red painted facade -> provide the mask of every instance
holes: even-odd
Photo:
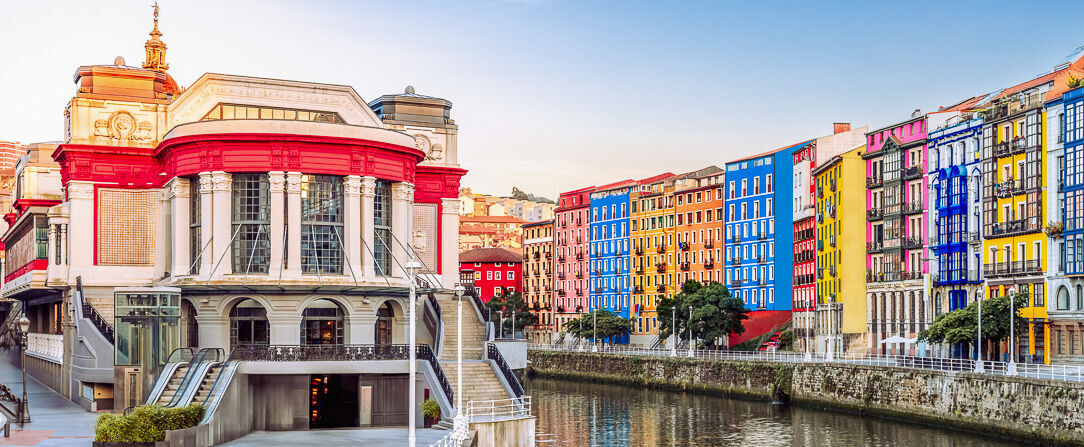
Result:
[[[522,262],[488,262],[468,263],[460,262],[460,273],[469,271],[474,273],[474,286],[478,289],[482,302],[489,302],[500,290],[521,291],[520,287],[522,275]]]

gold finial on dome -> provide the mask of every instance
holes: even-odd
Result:
[[[158,28],[159,7],[156,1],[153,6],[154,16],[154,26],[150,34],[151,38],[145,43],[146,55],[146,60],[142,66],[143,68],[161,72],[165,72],[169,66],[165,61],[166,45],[160,38],[162,35]]]

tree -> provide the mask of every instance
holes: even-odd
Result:
[[[662,299],[656,307],[659,324],[660,337],[669,337],[675,330],[682,338],[687,338],[691,327],[693,338],[700,340],[702,346],[717,348],[717,342],[724,342],[728,336],[744,333],[743,320],[748,319],[748,311],[740,298],[732,297],[726,286],[714,281],[704,285],[694,280],[687,280],[682,286],[680,292],[670,299]],[[691,324],[689,320],[689,306],[693,307]],[[677,318],[676,322],[670,321],[675,313]]]
[[[515,330],[521,330],[528,325],[536,324],[537,316],[533,313],[529,312],[527,303],[519,292],[510,292],[502,289],[502,293],[493,297],[486,305],[490,312],[490,321],[495,322],[502,318],[501,312],[503,311],[503,319],[501,322],[504,334],[511,334],[513,330],[513,310],[515,313]],[[497,331],[502,331],[498,327]]]
[[[950,344],[965,343],[972,347],[975,345],[978,330],[976,316],[978,312],[978,301],[973,301],[965,308],[956,310],[940,315],[931,323],[929,327],[918,335],[919,340],[935,343],[946,343]],[[1009,296],[1002,296],[984,300],[982,304],[982,337],[984,342],[992,342],[996,343],[1006,340],[1009,336],[1010,331],[1009,327],[1010,301]],[[1019,293],[1012,297],[1015,308],[1015,332],[1018,337],[1027,331],[1027,320],[1020,316],[1020,309],[1027,307],[1027,294]]]
[[[522,200],[528,200],[528,194],[517,187],[513,186],[511,195],[513,199]]]
[[[596,337],[604,342],[613,342],[614,338],[626,335],[630,332],[633,324],[633,318],[622,318],[606,310],[595,309],[592,313],[581,314],[579,318],[567,321],[562,325],[565,331],[580,339],[592,339]]]

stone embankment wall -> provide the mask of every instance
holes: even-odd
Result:
[[[611,382],[629,385],[682,390],[764,400],[784,400],[797,405],[875,415],[1009,437],[1034,442],[1084,444],[1084,383],[1045,380],[984,374],[960,373],[841,363],[816,363],[782,364],[758,361],[698,359],[531,350],[529,354],[529,374],[545,377]]]

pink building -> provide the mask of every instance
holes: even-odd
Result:
[[[553,271],[555,275],[553,282],[555,294],[555,306],[554,331],[562,332],[561,325],[566,321],[577,318],[582,313],[588,310],[590,271],[588,267],[590,260],[590,217],[589,212],[590,196],[596,187],[588,187],[560,194],[554,218],[555,263]]]
[[[927,125],[925,115],[916,111],[909,120],[866,133],[868,150],[864,157],[866,161],[867,183],[867,293],[868,351],[901,355],[923,355],[925,349],[914,340],[932,319],[927,315],[925,279],[928,272],[927,261],[931,256],[928,250],[928,216],[926,163],[927,149]],[[880,343],[884,339],[899,336],[910,341],[898,343]]]

